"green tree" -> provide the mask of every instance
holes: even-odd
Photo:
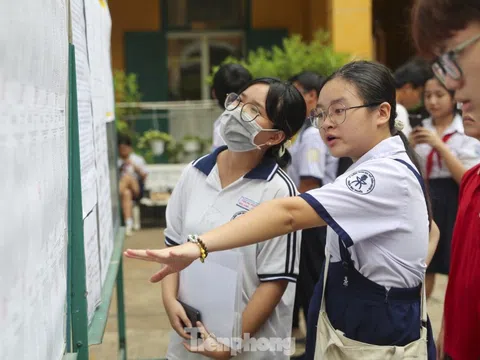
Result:
[[[232,57],[226,58],[223,63],[239,63],[249,70],[254,78],[259,77],[276,77],[285,80],[298,73],[306,70],[313,71],[324,76],[328,76],[351,59],[351,55],[344,53],[334,51],[328,32],[320,31],[316,32],[312,41],[305,43],[300,35],[293,35],[283,39],[282,47],[274,46],[270,51],[262,48],[249,52],[245,59],[239,59]],[[214,74],[218,71],[219,66],[212,67],[212,72],[207,81],[212,84]]]
[[[141,101],[142,94],[140,93],[136,74],[132,73],[127,74],[122,70],[114,70],[113,73],[114,88],[115,94],[115,112],[117,133],[128,134],[133,139],[137,136],[133,128],[133,122],[128,120],[129,118],[133,118],[141,112],[138,108],[129,108],[121,107],[118,103],[135,103]]]

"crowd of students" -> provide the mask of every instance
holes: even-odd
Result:
[[[297,335],[299,308],[303,308],[307,323],[305,359],[348,359],[387,358],[392,355],[430,359],[480,359],[480,223],[480,4],[473,0],[417,0],[412,10],[412,33],[419,52],[426,60],[415,59],[393,72],[381,64],[367,61],[350,62],[327,77],[309,72],[299,74],[286,82],[268,78],[254,79],[240,65],[226,65],[216,74],[214,93],[224,111],[217,121],[214,131],[215,147],[213,152],[187,165],[167,207],[166,250],[126,250],[126,257],[163,263],[162,269],[151,278],[152,283],[162,280],[164,304],[175,333],[167,355],[168,359],[208,358],[225,359],[232,357],[232,350],[219,344],[203,323],[192,324],[178,300],[179,272],[196,260],[209,261],[208,254],[217,251],[240,251],[245,259],[242,295],[242,333],[250,338],[279,339]],[[442,328],[435,342],[426,310],[426,298],[432,293],[436,273],[449,274]],[[288,359],[284,351],[271,347],[264,351],[241,351],[235,358],[256,359]],[[194,344],[185,327],[199,327],[202,340]]]

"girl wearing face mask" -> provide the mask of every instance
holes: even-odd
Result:
[[[159,272],[152,276],[151,281],[156,282],[187,267],[201,255],[201,250],[218,251],[254,244],[301,229],[327,225],[326,263],[310,302],[308,314],[307,346],[305,359],[365,359],[410,358],[435,359],[435,349],[431,329],[427,322],[425,297],[422,289],[426,267],[435,249],[438,229],[430,219],[428,195],[414,154],[402,132],[394,110],[396,106],[395,84],[389,69],[378,63],[359,61],[345,65],[326,80],[321,90],[312,122],[319,130],[332,155],[337,157],[348,156],[354,161],[353,165],[332,183],[297,196],[273,200],[260,205],[246,214],[218,228],[198,235],[202,243],[188,243],[172,249],[152,250],[126,250],[126,256],[166,264]],[[383,346],[371,357],[372,347],[368,344]]]
[[[170,248],[186,242],[188,234],[208,231],[241,216],[265,201],[297,195],[297,191],[292,181],[281,168],[288,164],[290,156],[284,145],[300,128],[306,116],[306,107],[302,96],[292,85],[268,78],[253,80],[238,94],[228,94],[225,103],[225,110],[221,117],[219,132],[226,145],[188,165],[184,171],[173,192],[166,211],[165,243]],[[273,237],[269,241],[240,248],[244,261],[242,295],[242,328],[244,337],[272,339],[289,339],[295,293],[295,284],[298,273],[301,233],[296,231]],[[229,351],[204,351],[181,344],[190,337],[183,328],[192,326],[184,309],[177,299],[179,284],[179,274],[171,274],[162,285],[163,302],[173,329],[167,355],[168,360],[205,359],[202,355],[213,358],[229,358]],[[238,359],[288,359],[288,352],[271,345],[270,350],[259,352],[250,352],[238,355]],[[211,295],[217,298],[222,296],[222,284],[218,285],[218,293]]]
[[[417,127],[411,132],[409,139],[415,150],[419,156],[424,176],[428,183],[432,201],[433,218],[440,228],[440,238],[438,246],[432,261],[427,270],[426,281],[426,287],[427,299],[431,294],[434,288],[436,273],[449,274],[451,240],[457,212],[459,185],[463,175],[467,170],[477,164],[480,160],[476,150],[478,140],[465,135],[462,117],[456,112],[456,104],[450,92],[432,74],[431,78],[426,82],[424,92],[424,103],[430,117],[423,120],[422,126]]]

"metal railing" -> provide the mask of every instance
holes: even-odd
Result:
[[[187,136],[197,136],[208,141],[212,138],[213,130],[213,124],[222,111],[217,102],[213,100],[197,100],[195,101],[154,102],[126,103],[117,103],[117,106],[123,109],[128,109],[128,113],[134,112],[134,114],[122,116],[122,119],[127,121],[150,120],[152,124],[152,129],[160,129],[160,121],[168,120],[168,126],[169,132],[176,140],[180,140]]]

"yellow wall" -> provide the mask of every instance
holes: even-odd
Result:
[[[315,32],[320,29],[325,29],[330,31],[335,50],[353,54],[357,58],[372,59],[373,55],[372,22],[372,0],[252,0],[252,28],[287,28],[290,34],[296,33],[301,34],[305,40],[310,40]]]
[[[160,12],[158,0],[143,0],[139,1],[123,0],[109,1],[109,5],[112,21],[111,47],[112,53],[112,61],[114,69],[124,69],[124,59],[125,55],[124,48],[124,33],[130,31],[155,31],[159,30],[160,24]]]
[[[290,34],[301,34],[305,40],[310,40],[315,31],[322,28],[330,30],[335,49],[339,51],[346,51],[362,58],[372,59],[373,53],[372,30],[371,26],[372,0],[252,0],[252,27],[257,29],[266,28],[287,28]],[[112,23],[112,60],[114,69],[124,69],[124,33],[128,31],[159,31],[161,22],[160,15],[159,0],[143,0],[139,1],[123,0],[109,1]]]
[[[290,34],[300,34],[305,38],[309,38],[310,25],[309,22],[308,5],[311,0],[252,0],[252,27],[256,29],[281,28],[287,28]]]
[[[353,54],[355,58],[372,59],[373,55],[372,17],[372,0],[329,0],[328,16],[329,20],[329,28],[331,32],[333,44],[336,51],[344,51]]]

